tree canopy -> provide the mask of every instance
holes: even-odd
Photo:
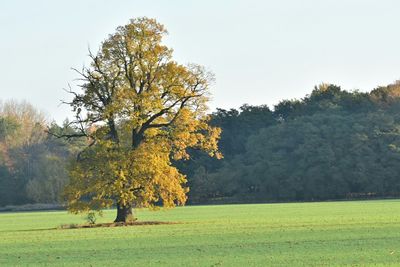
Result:
[[[61,200],[60,195],[68,179],[68,174],[66,168],[69,158],[77,152],[80,148],[80,140],[75,140],[67,143],[54,137],[49,135],[45,132],[48,126],[54,131],[67,132],[72,130],[67,125],[59,126],[53,123],[48,123],[44,114],[26,102],[8,101],[0,104],[0,205],[33,203],[37,202],[42,203],[57,203]]]
[[[173,60],[171,49],[162,44],[162,38],[167,32],[164,27],[153,19],[139,18],[131,20],[129,24],[120,27],[103,42],[96,56],[90,53],[91,65],[79,72],[83,82],[80,87],[81,91],[70,91],[74,96],[71,105],[76,114],[76,120],[72,123],[80,132],[77,136],[86,136],[90,143],[71,167],[71,180],[66,191],[69,209],[74,212],[86,211],[92,209],[98,210],[116,204],[118,208],[117,221],[132,220],[132,207],[153,207],[157,202],[167,207],[186,203],[186,178],[171,164],[171,160],[189,159],[188,148],[204,150],[211,156],[220,157],[217,145],[221,129],[208,125],[209,117],[207,113],[208,89],[213,76],[199,65],[182,65]],[[73,134],[64,137],[77,137]]]
[[[363,93],[356,91],[348,92],[335,85],[325,84],[315,87],[311,94],[299,100],[285,100],[277,104],[272,111],[265,107],[244,106],[239,110],[219,110],[212,114],[212,123],[222,129],[220,148],[225,158],[221,161],[209,160],[194,150],[192,158],[196,159],[185,163],[182,168],[188,175],[191,188],[188,199],[194,203],[211,203],[277,201],[316,200],[379,197],[397,197],[400,192],[400,181],[397,177],[400,170],[399,160],[400,130],[400,84],[395,84],[377,88],[369,93]]]

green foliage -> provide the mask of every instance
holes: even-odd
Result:
[[[96,214],[96,212],[90,211],[92,212],[88,212],[85,218],[87,223],[92,225],[96,224],[97,219]]]
[[[311,94],[300,100],[283,101],[276,106],[273,112],[265,107],[252,107],[248,109],[224,111],[220,110],[212,115],[212,121],[223,130],[220,147],[225,159],[220,162],[210,161],[193,151],[195,159],[184,166],[192,189],[189,195],[189,201],[196,203],[218,202],[279,201],[340,199],[359,197],[400,196],[400,182],[397,178],[400,168],[397,163],[400,159],[400,102],[398,84],[381,87],[369,93],[347,92],[334,85],[322,84],[314,89]]]
[[[8,138],[13,135],[18,128],[19,126],[18,122],[16,120],[9,117],[1,117],[0,120],[0,141],[4,142]]]
[[[25,102],[19,102],[12,101],[1,104],[0,106],[0,206],[12,204],[39,203],[59,203],[61,193],[68,180],[68,175],[66,167],[70,157],[76,154],[78,150],[82,148],[82,140],[72,140],[68,142],[54,137],[45,132],[47,127],[54,131],[72,131],[67,122],[61,127],[53,123],[48,126],[43,115],[29,104]]]

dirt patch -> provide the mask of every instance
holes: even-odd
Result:
[[[62,225],[57,229],[72,229],[89,228],[110,227],[121,227],[136,226],[157,225],[161,225],[180,224],[177,222],[172,222],[152,221],[135,221],[133,222],[126,223],[122,222],[103,223],[93,224],[68,224]]]

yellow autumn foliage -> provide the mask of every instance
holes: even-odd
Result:
[[[96,55],[90,54],[92,61],[89,68],[85,68],[80,73],[84,82],[81,86],[81,92],[72,92],[75,96],[71,105],[76,114],[76,127],[90,140],[90,144],[70,166],[71,181],[65,191],[65,195],[70,211],[77,212],[102,209],[116,204],[120,207],[154,207],[161,204],[166,207],[185,204],[188,189],[185,185],[187,179],[172,164],[172,160],[182,160],[189,159],[188,148],[203,150],[213,157],[222,158],[218,150],[218,141],[221,130],[209,125],[209,118],[207,114],[207,103],[209,99],[209,85],[213,80],[213,76],[202,67],[194,64],[182,65],[172,59],[172,50],[162,43],[162,38],[167,32],[164,27],[153,19],[139,18],[131,20],[129,24],[120,27],[102,43],[101,49]]]

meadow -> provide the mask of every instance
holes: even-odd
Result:
[[[155,221],[178,222],[177,224],[134,226],[127,227],[71,229],[56,229],[62,224],[85,223],[83,216],[69,214],[65,211],[5,213],[0,213],[0,266],[400,266],[400,200],[383,200],[378,201],[327,202],[313,203],[263,204],[207,206],[191,206],[157,211],[137,210],[138,219],[144,221]],[[115,211],[109,209],[98,222],[113,221]]]

